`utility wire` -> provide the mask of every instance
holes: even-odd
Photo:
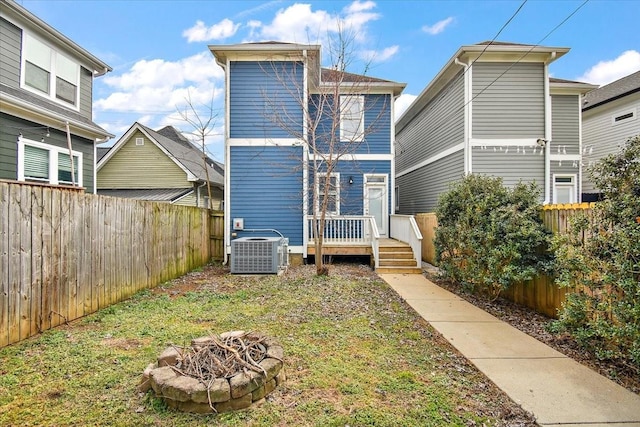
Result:
[[[526,52],[490,83],[459,108],[455,110],[444,118],[434,129],[432,129],[427,137],[431,137],[436,132],[442,128],[454,115],[463,110],[466,106],[483,93],[517,64],[522,61],[522,60],[545,40],[554,32],[568,21],[572,17],[584,6],[589,2],[589,0],[585,0],[565,18],[551,30],[541,39]],[[488,44],[482,52],[483,54],[488,47]],[[480,56],[470,64],[471,66]],[[452,90],[450,85],[447,91]],[[468,72],[468,67],[464,72]],[[498,34],[503,30],[501,29]]]

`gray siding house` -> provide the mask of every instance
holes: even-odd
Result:
[[[114,136],[92,121],[92,90],[93,78],[111,71],[109,66],[12,0],[0,0],[0,179],[36,182],[55,185],[69,185],[83,188],[88,192],[95,192],[95,144]]]
[[[640,112],[640,71],[636,72],[595,90],[589,92],[584,96],[582,106],[583,134],[583,162],[587,168],[605,156],[617,152],[628,139],[640,134],[640,120],[638,116]],[[582,182],[583,200],[588,201],[598,200],[598,190],[591,181],[588,173],[584,173]]]
[[[514,185],[520,181],[537,183],[541,187],[544,203],[571,203],[580,201],[581,155],[580,95],[594,88],[592,85],[549,77],[548,65],[568,52],[569,48],[535,46],[507,43],[489,42],[460,48],[399,119],[396,124],[395,158],[396,162],[396,211],[402,215],[435,211],[440,193],[446,192],[451,183],[470,173],[500,176],[506,185]]]

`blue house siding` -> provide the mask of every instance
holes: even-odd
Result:
[[[391,161],[351,161],[344,160],[337,163],[334,173],[340,173],[340,215],[363,215],[364,174],[387,174],[388,212],[392,212],[391,201],[391,190],[390,186],[391,174]],[[313,185],[314,170],[311,164],[309,175],[310,188],[309,199],[309,211],[311,214],[313,207],[313,190],[311,186]],[[349,177],[352,177],[353,183],[349,184]]]
[[[230,95],[229,100],[230,122],[230,138],[295,138],[302,133],[303,115],[300,103],[303,98],[303,65],[298,62],[274,61],[239,61],[230,63],[229,75]]]
[[[365,112],[364,125],[365,133],[364,140],[358,143],[340,142],[340,144],[354,144],[353,148],[340,146],[335,148],[333,152],[348,152],[352,154],[389,154],[391,150],[391,95],[365,95]],[[317,107],[320,102],[324,103],[323,116],[319,119],[316,134],[316,143],[320,152],[328,152],[328,143],[330,142],[335,112],[332,96],[328,96],[324,101],[319,100],[320,95],[312,95],[309,105],[309,113],[312,118],[317,116]],[[339,141],[340,127],[338,126],[334,129],[335,135],[334,141]]]
[[[243,218],[245,230],[254,229],[276,229],[289,239],[289,245],[302,245],[302,173],[301,169],[302,147],[244,147],[230,146],[231,164],[227,171],[230,175],[230,219]],[[238,236],[272,235],[262,232],[239,231]]]

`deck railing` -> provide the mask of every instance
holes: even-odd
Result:
[[[421,267],[421,261],[422,257],[421,253],[422,247],[422,241],[423,237],[415,219],[412,215],[390,215],[390,237],[397,240],[408,243],[412,247],[416,262],[416,267]]]
[[[366,216],[327,216],[325,219],[323,237],[323,242],[327,244],[354,245],[366,245],[370,244],[374,236],[378,234],[374,219],[372,225],[372,217]],[[316,224],[321,220],[310,215],[306,220],[308,229],[309,243],[313,242],[318,235]]]

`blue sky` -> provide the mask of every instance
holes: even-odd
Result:
[[[406,108],[461,46],[491,40],[522,4],[523,0],[481,1],[295,1],[87,0],[18,0],[21,5],[110,65],[114,70],[94,81],[94,121],[117,136],[106,145],[112,145],[136,120],[155,129],[171,124],[184,131],[191,130],[176,114],[189,92],[194,105],[213,104],[220,112],[215,133],[207,142],[211,155],[219,161],[223,161],[223,72],[215,63],[207,47],[211,44],[231,44],[252,41],[276,40],[304,43],[323,43],[339,21],[358,35],[353,48],[353,65],[349,71],[361,74],[365,62],[371,62],[368,75],[406,83],[407,87],[398,102],[398,111]],[[572,48],[569,53],[550,65],[551,76],[603,85],[640,69],[640,38],[639,34],[640,0],[580,0],[574,1],[528,0],[496,39],[500,41]],[[563,25],[557,26],[577,10]]]

